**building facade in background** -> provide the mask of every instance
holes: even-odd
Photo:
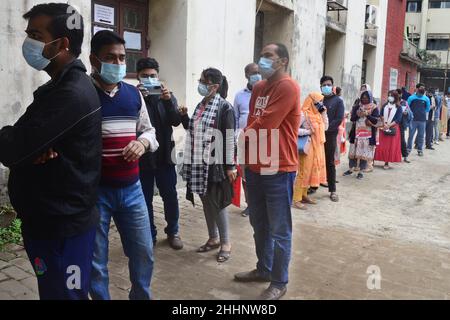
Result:
[[[450,0],[442,1],[431,0],[411,1],[407,1],[406,25],[407,35],[409,39],[417,45],[424,64],[420,69],[420,81],[426,84],[427,87],[439,88],[440,91],[449,90],[450,84],[449,78],[450,48]]]
[[[389,91],[397,88],[406,87],[408,91],[413,92],[418,81],[418,68],[422,62],[418,56],[418,49],[415,43],[408,39],[405,26],[407,0],[389,0],[386,30],[386,34],[384,68],[382,96],[382,101],[387,101],[387,96]]]
[[[368,83],[372,86],[375,98],[381,99],[383,91],[383,70],[385,54],[386,21],[388,10],[388,0],[68,0],[28,0],[24,1],[2,0],[0,4],[0,12],[3,22],[0,26],[0,51],[0,80],[3,84],[3,92],[0,102],[0,126],[14,123],[32,101],[33,91],[50,79],[44,72],[36,72],[27,65],[22,57],[21,47],[25,36],[26,21],[21,16],[36,4],[54,1],[67,2],[79,10],[85,21],[85,40],[81,58],[89,70],[89,41],[94,33],[103,29],[113,30],[121,34],[127,42],[128,83],[136,84],[135,63],[139,58],[150,56],[157,59],[161,66],[160,77],[176,95],[180,103],[185,105],[192,111],[201,99],[197,92],[198,80],[203,69],[213,66],[223,71],[230,83],[229,100],[246,85],[243,68],[249,63],[258,60],[260,51],[263,45],[270,42],[281,42],[287,45],[291,52],[290,74],[300,83],[303,100],[309,92],[320,90],[320,77],[325,73],[334,77],[337,86],[343,87],[343,94],[348,110],[358,94],[361,83]],[[185,130],[178,128],[175,132],[175,137],[181,150]],[[6,182],[6,175],[0,173],[0,184]]]

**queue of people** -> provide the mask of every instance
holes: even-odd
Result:
[[[17,122],[0,130],[0,157],[0,162],[10,168],[9,191],[11,201],[21,220],[25,249],[36,272],[40,299],[84,299],[109,300],[109,234],[111,219],[115,223],[127,258],[131,284],[130,300],[152,300],[151,284],[154,262],[154,248],[158,243],[153,206],[155,184],[164,203],[165,233],[170,247],[177,251],[183,248],[179,225],[180,210],[178,201],[175,144],[172,138],[173,128],[182,125],[187,132],[180,175],[186,183],[186,198],[194,204],[196,194],[202,202],[208,238],[196,251],[201,254],[215,250],[217,263],[225,263],[231,258],[232,248],[227,208],[233,202],[236,180],[241,175],[247,208],[242,212],[253,229],[257,262],[255,267],[235,275],[234,280],[242,283],[265,282],[269,284],[259,298],[266,300],[278,300],[287,293],[292,244],[292,206],[304,210],[317,203],[311,196],[320,186],[327,187],[331,201],[338,202],[336,168],[346,150],[346,125],[348,115],[351,121],[348,176],[356,172],[359,180],[373,165],[373,161],[382,161],[386,170],[394,162],[408,161],[416,131],[418,155],[423,155],[424,141],[428,150],[449,134],[450,121],[447,117],[450,95],[441,100],[431,91],[431,101],[420,83],[414,95],[408,96],[407,90],[391,91],[387,102],[381,107],[375,103],[369,84],[364,84],[350,114],[346,114],[340,88],[336,88],[332,77],[324,75],[318,84],[319,92],[310,92],[301,106],[299,84],[287,74],[290,61],[288,49],[282,43],[270,43],[263,48],[258,62],[245,66],[246,87],[236,95],[233,105],[228,100],[228,81],[219,69],[209,68],[202,71],[197,88],[201,98],[190,117],[186,107],[180,106],[168,86],[159,79],[160,65],[154,58],[141,58],[136,65],[138,85],[134,86],[123,81],[127,73],[125,40],[112,30],[98,31],[91,40],[90,62],[93,72],[89,77],[80,58],[84,29],[69,29],[66,23],[68,4],[38,4],[23,16],[28,22],[23,49],[24,58],[34,70],[47,72],[52,80],[36,90],[33,102]],[[69,286],[73,272],[78,272],[79,280]],[[241,145],[245,161],[240,161]]]

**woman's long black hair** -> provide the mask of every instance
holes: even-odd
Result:
[[[219,84],[219,88],[218,92],[223,99],[226,99],[228,95],[228,91],[229,87],[227,79],[218,69],[212,68],[208,68],[203,71],[202,74],[205,79],[213,84]]]

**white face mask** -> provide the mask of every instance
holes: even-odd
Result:
[[[395,98],[391,96],[388,97],[388,102],[392,104],[395,102]]]

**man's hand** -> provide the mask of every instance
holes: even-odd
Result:
[[[139,159],[145,152],[148,147],[144,144],[148,141],[142,139],[140,140],[131,141],[128,145],[123,151],[122,154],[127,162],[133,162]]]
[[[171,100],[171,95],[170,91],[165,85],[161,84],[162,93],[161,98],[163,100]]]
[[[58,153],[56,153],[51,147],[47,152],[43,154],[34,161],[34,164],[44,164],[50,160],[54,159],[58,157]]]
[[[182,105],[180,105],[178,110],[181,116],[184,116],[188,114],[188,108]]]
[[[226,173],[227,176],[230,182],[230,183],[234,183],[235,179],[236,181],[237,175],[237,170],[227,170]]]

